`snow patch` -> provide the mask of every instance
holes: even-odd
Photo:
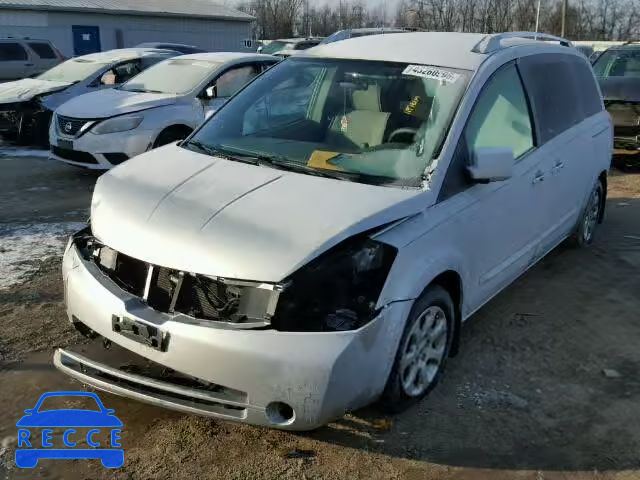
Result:
[[[4,146],[0,146],[0,158],[11,158],[26,157],[49,158],[49,150],[39,149],[32,149]]]
[[[0,290],[6,289],[10,287],[24,282],[39,270],[39,262],[52,257],[62,256],[69,235],[83,228],[87,224],[76,222],[65,222],[63,223],[15,224],[0,224],[0,273]]]

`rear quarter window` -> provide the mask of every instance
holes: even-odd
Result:
[[[41,59],[55,59],[57,58],[54,51],[49,44],[41,42],[29,42],[28,45]]]
[[[0,43],[0,61],[16,61],[27,60],[28,56],[26,50],[19,44],[14,42],[10,43],[9,42],[5,43]]]
[[[538,54],[519,59],[518,63],[526,89],[531,99],[532,107],[538,127],[538,131],[540,143],[548,141],[589,117],[603,110],[602,103],[593,73],[587,62],[578,56],[559,54]]]

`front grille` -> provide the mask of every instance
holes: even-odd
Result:
[[[67,149],[56,146],[51,146],[52,153],[61,158],[71,161],[79,163],[90,164],[98,164],[98,162],[94,156],[86,152],[74,150]]]
[[[85,119],[79,119],[57,115],[57,123],[59,132],[66,135],[73,136],[77,136],[80,131],[85,124],[89,121]]]

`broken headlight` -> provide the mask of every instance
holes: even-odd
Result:
[[[340,331],[357,329],[369,322],[378,314],[376,304],[396,255],[397,250],[393,247],[362,236],[357,236],[342,242],[312,261],[292,275],[284,283],[286,287],[280,294],[276,311],[271,323],[274,329],[284,331]]]

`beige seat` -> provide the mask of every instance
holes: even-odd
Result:
[[[372,84],[365,90],[353,90],[352,99],[353,110],[343,115],[338,115],[333,118],[330,124],[327,141],[334,144],[353,144],[360,148],[365,148],[380,145],[383,140],[390,114],[381,110],[381,92],[379,86]]]

